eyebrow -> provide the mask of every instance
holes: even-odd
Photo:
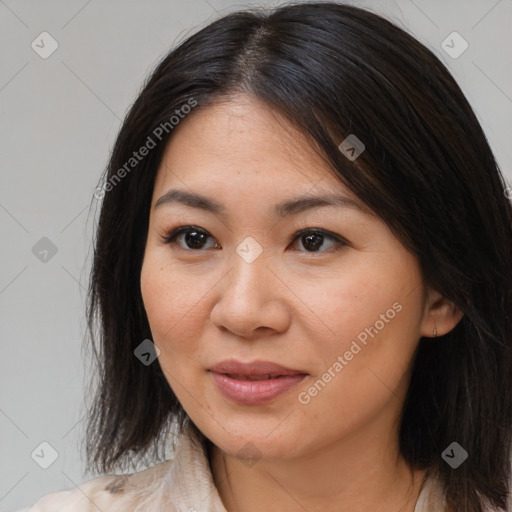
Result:
[[[336,207],[349,208],[365,214],[371,213],[367,209],[349,197],[332,194],[320,195],[306,195],[279,203],[274,206],[274,214],[279,217],[283,218],[287,216],[294,215],[314,208],[330,206]],[[210,212],[224,219],[228,217],[226,208],[219,202],[213,199],[197,193],[192,193],[177,189],[172,189],[168,191],[157,200],[154,207],[156,209],[164,205],[180,204]]]

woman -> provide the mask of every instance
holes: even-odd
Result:
[[[43,496],[30,511],[71,510],[287,511],[474,512],[506,509],[511,477],[512,367],[512,213],[504,181],[480,125],[457,84],[440,61],[409,34],[380,17],[357,7],[325,2],[281,6],[269,14],[248,11],[227,15],[188,38],[161,61],[132,107],[119,134],[99,195],[103,198],[87,307],[91,337],[99,315],[101,379],[89,418],[87,444],[88,468],[108,474],[89,480],[76,489]],[[126,470],[151,453],[149,470],[113,475],[114,469]],[[179,435],[173,458],[162,461],[174,427]]]

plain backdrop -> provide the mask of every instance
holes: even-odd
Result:
[[[97,203],[93,194],[123,118],[148,73],[170,48],[220,15],[246,6],[279,4],[256,2],[237,3],[224,0],[152,0],[148,1],[94,0],[50,1],[0,0],[0,205],[1,251],[0,279],[1,341],[0,376],[0,512],[14,511],[33,502],[45,493],[70,488],[94,475],[85,474],[82,451],[84,386],[88,378],[89,363],[82,347],[85,331],[85,291],[90,268],[91,242]],[[439,0],[435,1],[385,0],[353,2],[390,18],[434,51],[450,69],[476,112],[508,182],[512,183],[512,152],[510,142],[512,110],[512,0]],[[442,42],[456,30],[456,45],[468,43],[468,48],[455,59],[443,49]],[[53,462],[46,470],[40,466]]]

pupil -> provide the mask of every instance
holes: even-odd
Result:
[[[194,248],[201,248],[201,247],[204,242],[205,234],[197,231],[187,231],[185,239],[186,239],[186,243],[189,247]]]
[[[322,245],[323,235],[315,234],[309,234],[304,236],[304,239],[308,241],[308,242],[304,244],[307,249],[309,245],[313,245],[313,249],[316,249]]]

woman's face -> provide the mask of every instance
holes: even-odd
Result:
[[[332,443],[365,438],[367,443],[393,438],[407,388],[412,357],[420,336],[431,336],[435,326],[430,311],[433,294],[423,286],[418,263],[380,219],[365,212],[358,201],[308,145],[304,137],[260,103],[240,95],[236,100],[195,111],[175,129],[157,174],[152,201],[148,236],[141,276],[141,290],[154,341],[160,351],[159,362],[172,389],[195,424],[212,442],[230,455],[276,458],[304,455]],[[289,372],[266,366],[249,366],[261,360],[287,368]],[[165,244],[163,238],[180,226],[189,226]],[[156,206],[158,199],[172,191],[181,193],[172,197]],[[227,361],[250,365],[239,367],[215,366]],[[307,195],[310,201],[294,203]],[[339,202],[327,205],[335,195]]]

